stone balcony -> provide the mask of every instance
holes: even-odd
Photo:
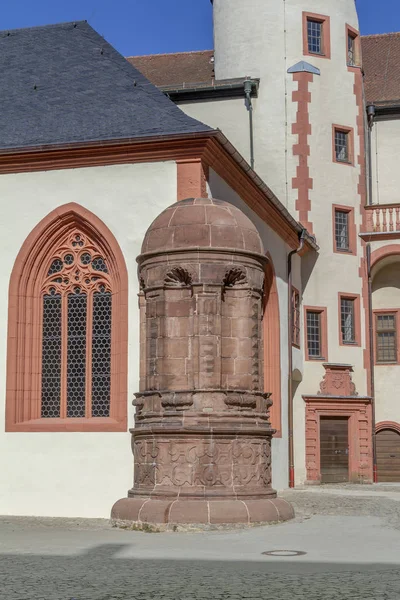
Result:
[[[395,204],[380,204],[368,205],[365,207],[366,215],[366,227],[361,226],[360,236],[364,238],[383,239],[391,239],[400,238],[400,203]]]

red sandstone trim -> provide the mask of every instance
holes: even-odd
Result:
[[[198,198],[207,196],[207,183],[208,177],[207,168],[199,157],[198,159],[184,159],[176,161],[177,163],[177,200],[179,201],[188,198]]]
[[[292,189],[298,189],[298,196],[295,205],[296,210],[299,212],[299,219],[303,226],[307,228],[311,234],[313,231],[313,226],[309,219],[309,213],[311,210],[311,201],[309,192],[313,187],[313,180],[310,176],[308,161],[308,157],[310,154],[310,147],[308,143],[308,136],[311,135],[312,130],[310,122],[308,104],[311,103],[311,94],[309,91],[309,83],[313,82],[313,74],[305,72],[293,73],[293,81],[298,81],[298,89],[292,93],[292,101],[297,102],[298,106],[296,116],[296,121],[292,126],[292,134],[298,136],[298,143],[293,145],[293,155],[299,157],[299,163],[296,169],[296,177],[292,179]]]
[[[265,285],[264,315],[263,320],[264,342],[264,386],[266,392],[271,392],[271,398],[273,403],[270,409],[270,419],[272,427],[276,430],[274,437],[282,437],[281,404],[281,354],[280,331],[280,322],[279,299],[275,272],[272,260],[269,254],[267,254],[269,261],[266,268]]]
[[[330,59],[331,57],[330,25],[330,18],[329,16],[303,11],[302,15],[303,29],[303,54],[306,56],[311,56],[317,58]],[[322,54],[310,52],[308,48],[308,30],[307,23],[308,19],[322,23]]]
[[[328,362],[328,339],[327,330],[328,332],[327,323],[327,307],[304,306],[304,329],[305,351],[305,358],[307,361],[318,362]],[[321,357],[310,357],[308,353],[307,319],[307,311],[314,312],[318,312],[321,316],[320,320],[321,334]]]
[[[371,253],[371,268],[373,267],[384,258],[395,255],[400,255],[400,244],[391,244],[386,246],[381,247]]]
[[[361,344],[361,327],[360,304],[360,294],[355,294],[340,292],[338,292],[338,319],[339,341],[339,346],[354,347],[359,347]],[[341,327],[341,298],[345,299],[349,299],[354,301],[354,315],[355,339],[355,343],[345,343],[343,339]]]
[[[334,163],[344,165],[350,166],[354,166],[354,129],[343,125],[333,124],[332,127],[332,159]],[[337,131],[343,132],[348,134],[348,161],[340,161],[336,159],[335,142],[335,132]]]
[[[376,433],[386,429],[390,429],[395,431],[400,434],[400,423],[395,422],[391,421],[382,421],[377,424],[375,429]]]
[[[306,460],[307,482],[312,483],[319,483],[321,479],[320,440],[320,416],[348,417],[349,421],[349,481],[367,483],[372,481],[372,411],[370,399],[354,397],[348,400],[331,397],[303,397],[306,404]]]
[[[9,294],[6,411],[6,431],[127,431],[127,407],[128,297],[128,277],[124,258],[114,235],[97,216],[75,203],[69,203],[56,209],[49,214],[34,228],[25,241],[16,259],[10,279]],[[66,419],[41,419],[40,375],[41,367],[41,295],[40,291],[48,261],[61,239],[76,227],[95,241],[109,265],[110,276],[113,283],[111,387],[110,418]]]
[[[354,211],[354,207],[349,207],[349,206],[333,204],[332,207],[332,224],[333,246],[333,252],[343,255],[357,255],[357,233],[356,229]],[[335,210],[345,212],[348,214],[349,243],[349,250],[338,250],[336,245],[335,224]]]

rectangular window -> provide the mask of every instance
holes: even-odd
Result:
[[[330,59],[331,55],[330,42],[330,18],[329,16],[308,12],[302,12],[303,30],[303,54],[308,55],[317,56],[326,59]]]
[[[296,346],[300,347],[300,297],[299,293],[295,288],[292,291],[292,344]]]
[[[342,164],[352,165],[354,152],[353,148],[354,144],[354,134],[353,129],[345,126],[337,125],[333,125],[332,128],[333,129],[332,134],[333,138],[332,142],[333,148],[333,161]]]
[[[341,297],[340,303],[341,317],[341,322],[342,344],[356,344],[355,319],[355,299],[349,298]]]
[[[349,136],[348,132],[342,131],[335,129],[335,147],[336,161],[341,162],[349,162],[349,145],[348,136]]]
[[[356,40],[355,36],[350,33],[348,33],[348,51],[347,62],[348,66],[355,66],[356,64]]]
[[[397,363],[397,346],[396,323],[396,314],[376,314],[376,363]]]
[[[320,21],[316,21],[311,19],[307,19],[307,28],[308,50],[309,52],[315,54],[323,54],[323,44],[322,40],[323,30],[323,23]]]
[[[308,355],[310,359],[316,358],[320,359],[322,356],[321,313],[309,310],[306,314],[307,314],[307,339]]]
[[[336,251],[348,252],[350,248],[349,241],[349,213],[342,210],[335,209],[335,239]]]

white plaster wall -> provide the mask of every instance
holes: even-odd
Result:
[[[400,365],[376,365],[374,370],[375,378],[375,400],[376,422],[385,421],[394,421],[400,423],[400,409],[397,391],[400,386]],[[385,309],[400,309],[400,263],[397,258],[397,261],[387,265],[377,271],[373,279],[372,288],[372,304],[374,310]]]
[[[209,125],[211,127],[220,129],[239,152],[244,157],[246,161],[250,163],[250,140],[249,117],[243,98],[227,99],[213,101],[184,103],[186,104],[179,104],[179,108],[183,110],[189,116]]]
[[[396,203],[400,202],[400,172],[399,165],[400,143],[400,119],[395,120],[381,121],[375,122],[372,132],[372,166],[373,188],[373,203],[385,204]]]
[[[129,284],[129,381],[128,385],[129,427],[133,425],[132,397],[138,389],[139,349],[137,294],[138,290],[136,257],[140,252],[143,237],[149,225],[162,210],[176,201],[177,191],[176,163],[171,162],[137,165],[125,165],[4,175],[0,175],[0,248],[2,259],[2,268],[0,272],[0,400],[0,514],[76,517],[109,517],[111,507],[116,500],[125,496],[133,481],[133,460],[128,433],[4,433],[4,418],[8,294],[9,277],[18,251],[33,227],[52,210],[66,203],[74,201],[95,213],[112,231],[120,245],[128,268]]]
[[[239,208],[253,221],[259,232],[264,245],[264,250],[271,254],[276,276],[276,280],[279,300],[280,323],[281,361],[281,398],[282,438],[272,438],[272,486],[279,491],[288,487],[288,405],[287,401],[288,389],[288,331],[287,308],[288,304],[287,295],[288,291],[287,280],[287,265],[286,260],[289,249],[285,242],[263,221],[259,218],[237,194],[214,171],[210,169],[209,192],[212,197],[230,202]],[[299,285],[300,281],[298,261],[294,263],[294,283]]]

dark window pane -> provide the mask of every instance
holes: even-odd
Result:
[[[42,369],[41,392],[41,414],[42,418],[60,417],[61,377],[61,295],[54,293],[44,295],[43,300],[43,318],[42,341]]]
[[[312,53],[322,54],[322,23],[320,22],[308,19],[307,22],[308,44],[308,51]]]
[[[300,300],[299,293],[294,290],[292,294],[292,343],[300,347]]]
[[[345,344],[354,344],[356,340],[355,339],[355,326],[354,303],[355,301],[352,299],[341,298],[341,320],[342,342]]]
[[[111,329],[112,297],[110,292],[102,291],[94,293],[93,300],[92,348],[92,417],[106,417],[110,416],[110,390],[111,368]]]
[[[321,313],[312,311],[307,311],[307,333],[308,355],[311,358],[321,358]]]
[[[351,35],[349,33],[348,38],[348,65],[351,66],[355,66],[355,38]]]
[[[81,292],[78,287],[76,292],[68,295],[68,331],[67,354],[67,417],[85,417],[85,394],[86,372],[86,329],[87,307],[87,298],[86,294]]]
[[[336,249],[339,251],[349,251],[349,234],[348,217],[348,213],[340,210],[335,210],[335,233]]]
[[[336,160],[340,162],[349,162],[348,140],[349,134],[346,132],[338,130],[335,130],[335,150]]]
[[[108,273],[108,270],[105,262],[103,258],[101,257],[95,257],[92,262],[92,266],[94,270],[99,271],[106,273]]]
[[[385,363],[390,363],[397,362],[397,350],[396,327],[396,318],[394,314],[386,314],[384,315],[378,315],[376,320],[377,336],[376,344],[377,362]]]

